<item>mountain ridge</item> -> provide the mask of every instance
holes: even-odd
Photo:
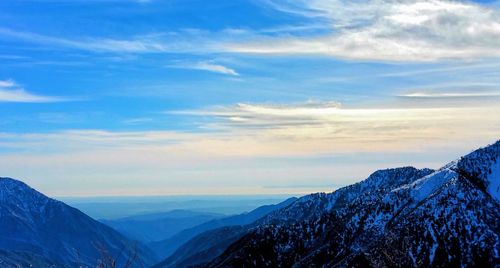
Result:
[[[203,266],[200,261],[206,259],[210,256],[221,254],[223,250],[231,245],[227,242],[237,242],[236,238],[241,238],[248,234],[254,228],[259,228],[259,226],[273,224],[277,221],[290,222],[312,218],[321,215],[330,209],[329,207],[332,203],[332,197],[339,194],[344,194],[344,189],[352,189],[363,192],[363,187],[367,188],[367,184],[375,181],[379,183],[371,187],[380,187],[381,181],[376,179],[385,174],[386,184],[395,183],[393,181],[402,180],[401,183],[414,180],[428,174],[434,170],[428,169],[417,169],[413,167],[402,167],[375,171],[367,180],[348,186],[344,187],[330,194],[324,193],[315,193],[296,199],[277,210],[275,210],[252,223],[236,228],[220,228],[207,231],[194,237],[183,245],[167,259],[159,263],[154,267],[176,267]],[[197,249],[203,240],[214,241],[211,245],[204,245],[204,250]],[[196,252],[191,255],[185,252]],[[221,237],[229,237],[232,239],[224,239]],[[204,256],[203,252],[210,253]],[[346,195],[341,198],[347,199]],[[348,202],[346,199],[341,202]],[[215,238],[219,237],[220,241]],[[300,215],[295,212],[300,212]]]
[[[397,266],[418,266],[431,267],[473,265],[481,267],[494,266],[500,262],[500,215],[500,206],[497,198],[499,173],[500,141],[470,153],[436,171],[428,170],[408,181],[403,180],[387,189],[369,181],[376,172],[366,180],[340,189],[330,194],[319,194],[307,196],[282,210],[276,211],[250,232],[233,244],[221,255],[203,266],[210,267],[235,267],[248,266],[271,267],[336,267],[357,266],[370,267]],[[363,184],[372,186],[364,189]],[[324,213],[310,213],[319,210]]]

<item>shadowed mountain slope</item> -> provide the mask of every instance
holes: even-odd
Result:
[[[80,211],[61,202],[50,198],[38,192],[22,182],[8,178],[0,178],[0,267],[6,267],[25,266],[44,267],[50,264],[62,267],[95,267],[98,262],[108,256],[117,260],[119,265],[123,265],[129,260],[134,259],[133,267],[140,267],[144,265],[149,265],[156,260],[155,255],[143,245],[129,240],[111,228],[89,217]]]

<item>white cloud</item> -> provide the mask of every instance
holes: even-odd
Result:
[[[12,87],[16,84],[11,80],[0,80],[0,88],[5,88]]]
[[[436,92],[412,92],[414,93],[409,93],[400,95],[401,97],[414,98],[460,98],[481,97],[500,97],[500,92],[444,92],[440,93]]]
[[[62,99],[54,97],[51,97],[36,95],[29,93],[22,89],[10,90],[5,90],[1,89],[0,92],[0,102],[19,102],[32,103],[55,102],[62,101]]]
[[[441,0],[397,1],[382,0],[368,1],[323,0],[303,1],[270,1],[272,6],[286,12],[292,12],[326,21],[331,25],[332,34],[310,37],[282,37],[230,44],[226,47],[234,52],[272,54],[322,54],[342,58],[368,60],[397,61],[430,61],[442,59],[469,59],[493,57],[500,57],[500,12],[492,7],[481,6],[473,3]]]
[[[500,96],[500,83],[495,79],[492,81],[480,80],[485,77],[485,72],[478,72],[479,80],[472,75],[472,70],[470,69],[464,72],[454,73],[454,76],[459,77],[468,75],[470,81],[466,80],[455,82],[438,83],[434,82],[428,85],[421,85],[416,88],[406,90],[396,96],[411,99],[421,99],[420,104],[423,99],[440,99],[439,105],[445,105],[448,100],[445,99],[453,99],[456,101],[461,98],[464,103],[471,107],[484,105],[484,101],[498,101]]]
[[[51,96],[47,96],[39,95],[28,92],[23,88],[18,85],[12,80],[0,80],[0,102],[10,102],[33,103],[38,103],[55,102],[66,101],[67,99]]]
[[[154,120],[151,118],[141,117],[139,118],[131,118],[123,121],[123,123],[131,125],[141,124],[151,122]]]
[[[240,75],[233,69],[220,65],[207,62],[200,62],[192,66],[193,69],[197,69],[202,70],[219,73],[236,76]]]
[[[202,62],[188,63],[179,63],[168,65],[166,67],[177,68],[190,69],[207,71],[217,73],[235,76],[239,76],[239,73],[235,70],[225,66],[208,61],[200,61]]]

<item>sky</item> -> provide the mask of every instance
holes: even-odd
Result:
[[[110,196],[232,194],[300,194],[318,191],[329,191],[361,180],[377,169],[405,166],[437,168],[474,149],[496,141],[500,132],[500,1],[311,0],[3,0],[0,7],[0,176],[18,178],[51,196]]]

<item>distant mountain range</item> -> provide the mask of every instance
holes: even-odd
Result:
[[[112,220],[100,220],[100,221],[131,238],[146,243],[168,239],[172,236],[184,230],[215,219],[224,217],[226,215],[213,213],[197,212],[186,210],[174,210],[167,212],[132,216],[124,218]]]
[[[61,201],[76,208],[95,219],[111,220],[122,219],[128,217],[135,217],[139,215],[151,215],[168,212],[176,210],[180,210],[210,214],[234,215],[249,211],[261,206],[265,205],[278,203],[289,197],[289,195],[257,195],[231,195],[227,196],[221,195],[216,196],[204,195],[180,196],[144,196],[130,197],[126,196],[122,197],[89,197],[85,198],[81,197],[61,197]]]
[[[182,231],[170,238],[165,240],[149,244],[150,247],[160,256],[171,256],[156,266],[158,267],[169,266],[179,266],[192,265],[212,259],[220,254],[232,243],[236,241],[244,234],[244,230],[247,230],[247,226],[268,214],[288,206],[297,200],[297,198],[290,198],[278,204],[262,206],[250,212],[228,217],[213,220]]]
[[[0,267],[96,267],[100,262],[105,264],[112,259],[116,260],[119,267],[131,261],[130,267],[140,267],[152,265],[158,258],[146,247],[127,238],[111,228],[89,217],[80,211],[61,202],[47,197],[19,181],[8,178],[0,178]]]
[[[137,256],[146,267],[154,264],[158,256],[164,259],[153,267],[461,267],[498,267],[500,263],[500,141],[477,150],[436,170],[405,167],[376,171],[365,180],[329,193],[315,193],[298,199],[292,198],[275,205],[264,206],[245,214],[206,220],[199,224],[191,222],[181,227],[172,227],[169,238],[144,245],[133,242],[112,229],[88,217],[79,211],[60,202],[46,197],[18,181],[0,178],[0,267],[13,267],[17,264],[38,266],[73,267],[80,264],[93,268],[100,255],[95,245],[99,244],[114,254],[125,248],[136,246]],[[190,212],[178,211],[160,215],[149,215],[119,220],[129,224],[114,227],[133,237],[142,238],[130,230],[142,234],[159,230],[142,230],[157,225],[139,224],[150,222],[169,225],[168,220],[162,223],[162,219],[197,217]],[[126,253],[123,259],[133,256]]]

